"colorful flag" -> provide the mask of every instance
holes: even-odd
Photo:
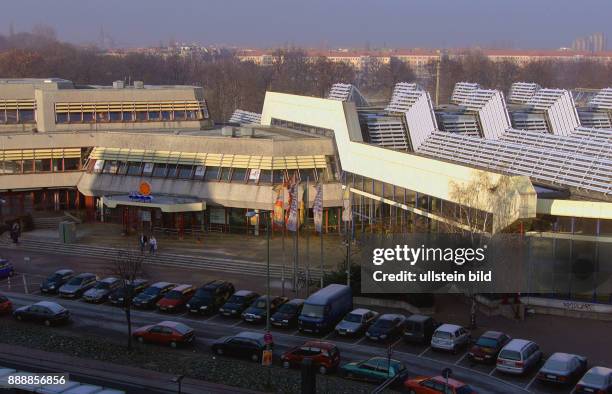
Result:
[[[320,182],[316,187],[316,193],[315,198],[313,204],[313,212],[315,228],[315,232],[322,233],[322,227],[323,205],[323,194],[322,185]]]
[[[275,226],[282,228],[284,224],[284,207],[283,200],[285,185],[278,185],[274,187],[276,195],[275,203],[273,209],[273,221]]]
[[[299,206],[298,195],[298,189],[299,189],[297,181],[294,179],[289,186],[289,211],[287,223],[287,229],[294,232],[297,231],[298,225]]]

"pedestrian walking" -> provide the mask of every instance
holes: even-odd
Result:
[[[156,254],[157,246],[157,241],[156,239],[152,234],[149,240],[149,250],[151,255],[155,255]]]
[[[139,239],[141,254],[143,254],[147,245],[148,241],[147,236],[142,233],[141,232]]]
[[[15,221],[12,226],[10,231],[10,235],[13,241],[13,243],[17,244],[20,234],[20,226],[18,222],[16,221]]]

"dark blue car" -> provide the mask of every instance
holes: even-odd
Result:
[[[338,284],[331,284],[311,295],[305,302],[298,320],[298,329],[302,332],[321,334],[332,330],[339,321],[349,312],[353,309],[352,294],[350,287]]]
[[[14,275],[14,268],[12,264],[6,259],[1,259],[0,257],[0,279],[8,278],[9,277]]]

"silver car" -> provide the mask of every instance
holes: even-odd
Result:
[[[548,359],[542,367],[537,375],[537,379],[542,382],[548,382],[564,384],[575,383],[586,372],[587,366],[587,360],[585,357],[572,354],[562,353],[553,353]]]
[[[497,359],[496,369],[501,372],[516,374],[522,374],[539,363],[543,355],[538,345],[534,342],[522,339],[512,339],[500,352]]]
[[[377,312],[363,308],[358,308],[347,314],[341,322],[336,325],[335,330],[337,334],[345,336],[357,335],[363,332],[365,332],[370,325],[379,315]]]
[[[471,340],[470,332],[461,326],[452,324],[442,324],[433,333],[431,341],[431,347],[434,349],[450,351],[454,353],[460,348],[468,346]]]
[[[83,295],[83,299],[88,302],[102,302],[106,301],[111,292],[118,288],[121,284],[121,281],[117,278],[113,277],[109,277],[104,279],[97,282],[93,287],[86,291]]]

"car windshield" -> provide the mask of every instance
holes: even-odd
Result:
[[[549,369],[551,370],[564,371],[568,369],[568,360],[549,359],[546,363],[545,363],[543,368]]]
[[[181,334],[185,334],[191,331],[192,331],[192,329],[186,325],[181,323],[176,323],[173,328]]]
[[[195,298],[206,300],[210,300],[212,296],[210,291],[208,290],[202,289],[198,289],[195,294],[194,297]]]
[[[98,282],[95,287],[97,289],[109,289],[110,287],[110,283],[108,282]]]
[[[62,279],[62,275],[55,273],[51,275],[47,278],[47,281],[51,282],[55,282],[60,280]]]
[[[258,309],[262,309],[266,308],[267,303],[266,299],[258,299],[253,307]]]
[[[2,302],[3,303],[8,301],[8,298],[5,296],[1,296],[0,294],[0,302]]]
[[[455,389],[455,393],[458,394],[470,394],[474,392],[474,390],[469,385],[465,385]]]
[[[156,287],[149,287],[142,293],[143,295],[154,296],[158,294],[161,290],[160,288]]]
[[[495,339],[482,337],[478,339],[476,343],[477,346],[489,348],[493,348],[497,347],[497,342]]]
[[[441,331],[436,331],[433,336],[436,338],[441,339],[449,339],[451,338],[451,334],[447,332]]]
[[[79,285],[84,282],[84,278],[80,277],[76,277],[72,279],[67,283],[70,285]]]
[[[350,313],[343,319],[348,322],[359,323],[362,321],[362,315]]]
[[[518,361],[522,358],[521,357],[520,352],[508,350],[504,350],[500,353],[499,358]]]
[[[279,308],[279,312],[289,314],[295,313],[297,310],[297,306],[292,304],[286,304],[288,303],[284,304]]]
[[[165,297],[165,298],[170,299],[181,299],[183,295],[183,293],[182,292],[173,290],[173,291],[168,292]]]
[[[591,385],[599,387],[605,385],[607,380],[605,375],[603,375],[593,372],[589,372],[582,377],[582,382]]]
[[[113,295],[116,296],[122,296],[126,294],[126,288],[124,287],[120,287],[114,291]]]
[[[244,296],[237,295],[233,295],[229,298],[228,303],[235,304],[242,304],[245,298]]]
[[[384,319],[380,319],[375,322],[374,327],[379,328],[389,328],[393,326],[393,320]]]
[[[414,332],[418,331],[421,331],[421,324],[417,322],[409,321],[408,321],[406,325],[407,332],[408,331]]]
[[[302,311],[302,315],[309,316],[307,317],[321,318],[324,316],[324,312],[325,308],[323,305],[317,305],[305,304]]]

